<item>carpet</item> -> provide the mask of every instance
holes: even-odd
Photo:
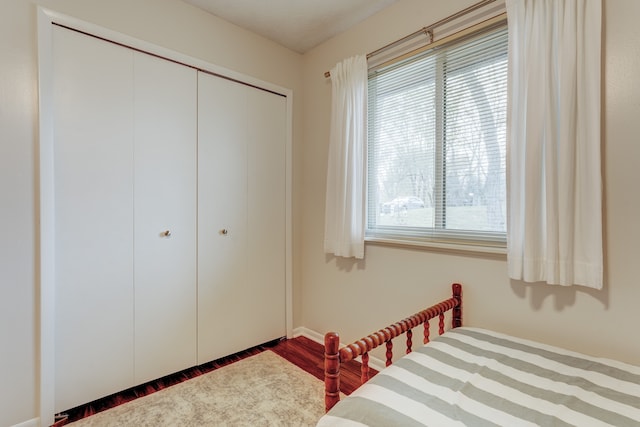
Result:
[[[308,426],[313,426],[324,413],[324,383],[271,351],[265,351],[255,355],[135,400],[69,424],[73,427],[122,426]]]

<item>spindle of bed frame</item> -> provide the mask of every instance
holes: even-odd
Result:
[[[340,400],[340,364],[362,356],[361,373],[361,383],[367,382],[369,378],[369,352],[375,348],[385,343],[386,347],[386,366],[392,365],[393,347],[392,339],[406,332],[406,354],[412,352],[412,329],[424,323],[424,343],[429,343],[429,320],[437,316],[439,320],[438,329],[439,335],[443,335],[445,326],[443,314],[451,309],[452,313],[451,325],[453,329],[462,326],[462,286],[456,283],[452,285],[452,297],[365,337],[339,349],[339,335],[334,332],[330,332],[325,335],[325,406],[327,411]]]
[[[426,320],[424,323],[424,336],[423,343],[425,344],[429,343],[430,339],[430,325],[429,320]]]

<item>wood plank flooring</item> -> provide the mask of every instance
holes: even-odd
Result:
[[[66,424],[127,402],[216,369],[264,351],[272,351],[322,381],[324,377],[324,346],[306,337],[301,336],[289,340],[285,339],[273,341],[218,360],[185,370],[133,388],[106,397],[69,410],[56,415],[56,421],[53,427],[60,427]],[[360,363],[351,360],[342,367],[340,380],[342,393],[349,394],[360,385]],[[371,368],[371,376],[376,375],[376,371]]]
[[[324,382],[324,346],[314,341],[302,336],[289,340],[285,340],[278,342],[275,346],[270,349],[282,357],[313,375]],[[341,368],[341,374],[340,378],[341,390],[344,394],[349,394],[361,385],[360,378],[360,363],[356,361],[351,361],[344,364]],[[370,367],[370,376],[373,376],[378,372]]]

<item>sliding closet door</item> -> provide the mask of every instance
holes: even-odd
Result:
[[[285,187],[286,100],[282,96],[200,72],[199,77],[198,168],[198,362],[203,363],[286,335],[285,312]]]
[[[251,125],[247,120],[247,86],[200,72],[199,77],[198,112],[198,363],[204,363],[244,349],[243,325],[248,315],[247,305],[253,296],[246,293],[247,283],[247,127]]]
[[[55,409],[60,411],[131,386],[133,378],[133,208],[133,52],[103,41],[61,28],[53,27],[55,207]]]
[[[142,383],[196,365],[196,190],[197,72],[191,68],[137,52],[134,57],[135,175],[134,207],[135,307],[135,383]]]

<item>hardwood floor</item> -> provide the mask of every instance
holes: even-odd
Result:
[[[301,336],[290,340],[285,340],[278,342],[275,346],[270,349],[282,357],[323,381],[324,381],[324,346],[316,342],[305,337]],[[342,366],[340,379],[341,387],[341,391],[346,394],[349,394],[361,385],[360,378],[360,363],[356,361],[350,361]],[[373,376],[378,372],[370,367],[370,376]]]
[[[205,373],[264,351],[272,351],[322,381],[324,377],[324,346],[305,337],[300,336],[289,340],[285,339],[273,341],[218,360],[185,370],[133,388],[106,397],[69,410],[57,415],[54,427],[60,427],[66,424],[119,405]],[[360,363],[351,360],[342,367],[340,380],[342,393],[349,394],[360,385]],[[371,377],[378,372],[371,369]]]

